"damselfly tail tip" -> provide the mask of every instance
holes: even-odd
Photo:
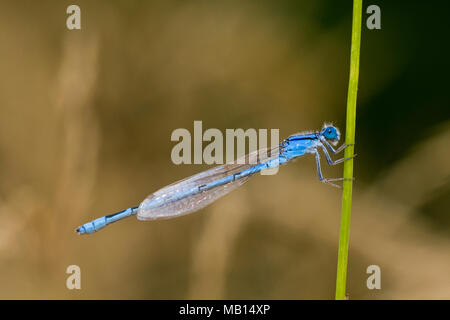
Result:
[[[78,227],[76,230],[75,228],[75,232],[79,235],[85,234],[85,231],[83,226]]]

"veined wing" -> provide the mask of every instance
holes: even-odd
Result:
[[[245,183],[253,174],[247,175],[209,189],[202,190],[202,187],[210,183],[239,173],[260,164],[279,157],[279,146],[271,149],[266,148],[255,151],[241,158],[234,162],[213,168],[174,183],[161,189],[150,195],[140,204],[137,214],[138,220],[145,220],[164,219],[176,217],[190,213],[201,209]]]

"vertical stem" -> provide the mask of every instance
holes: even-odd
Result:
[[[362,0],[354,0],[353,5],[352,35],[351,44],[350,71],[348,92],[347,105],[346,132],[345,144],[354,144],[355,138],[356,111],[357,91],[358,87],[359,67],[360,53],[361,31],[362,7]],[[338,257],[336,287],[336,300],[344,300],[346,297],[346,285],[348,258],[348,251],[350,224],[352,197],[352,180],[343,181],[342,212],[341,219]],[[345,161],[343,177],[350,180],[353,176],[353,159]],[[348,146],[345,151],[345,157],[352,157],[354,150],[354,146]]]

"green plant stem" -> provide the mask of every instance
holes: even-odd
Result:
[[[359,71],[361,33],[362,5],[362,0],[354,0],[353,5],[352,33],[351,46],[350,71],[347,104],[346,134],[345,143],[351,145],[345,149],[345,157],[352,157],[354,153],[355,130],[356,118],[356,107]],[[352,197],[352,180],[345,180],[343,184],[342,209],[341,218],[338,257],[336,285],[336,300],[344,300],[346,297],[346,285],[348,258],[348,251],[350,224]],[[353,175],[353,159],[345,161],[343,177],[347,179],[352,179]]]

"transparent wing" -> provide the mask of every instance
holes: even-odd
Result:
[[[150,195],[140,204],[137,214],[138,220],[144,220],[165,219],[187,214],[201,209],[245,183],[253,174],[207,190],[197,191],[198,187],[240,172],[247,169],[251,168],[257,164],[265,162],[278,157],[279,153],[279,147],[269,149],[265,148],[251,153],[239,159],[235,162],[216,167],[192,176],[174,183],[161,189]]]

